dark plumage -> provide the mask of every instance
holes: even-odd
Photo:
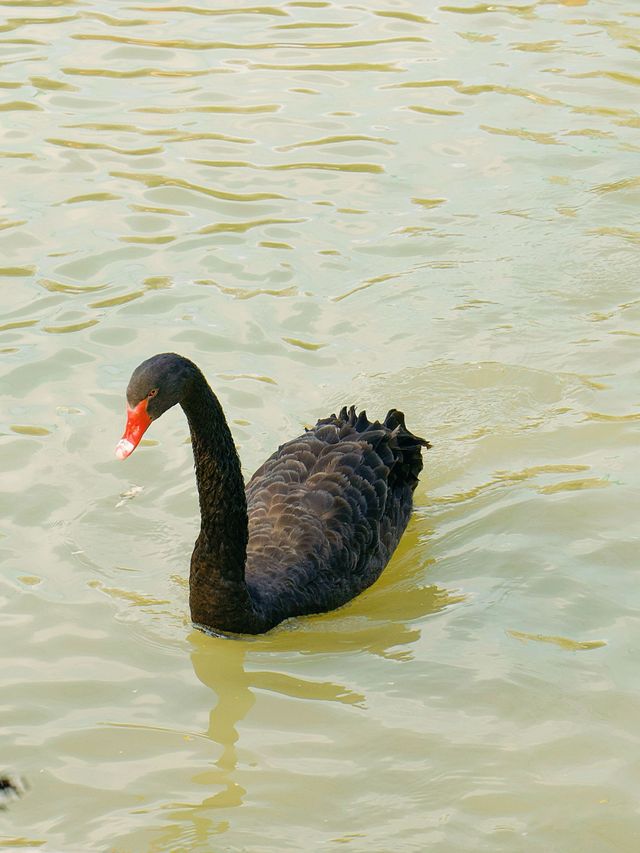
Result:
[[[346,603],[377,579],[396,547],[411,515],[413,493],[422,467],[421,448],[430,444],[407,431],[402,412],[391,409],[382,423],[369,421],[363,411],[357,416],[354,406],[320,421],[302,435],[282,445],[255,473],[245,488],[236,449],[220,404],[195,363],[171,353],[153,356],[134,370],[127,390],[128,422],[117,452],[122,459],[134,449],[148,425],[170,407],[180,402],[190,425],[202,522],[191,560],[190,605],[193,623],[226,631],[255,634],[266,631],[288,617],[327,611]]]

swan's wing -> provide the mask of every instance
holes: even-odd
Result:
[[[402,414],[392,410],[383,423],[370,423],[363,412],[358,417],[353,408],[323,420],[303,435],[281,446],[253,476],[247,487],[249,530],[247,577],[249,584],[253,573],[268,577],[290,597],[316,595],[320,599],[318,609],[327,609],[326,595],[332,607],[350,598],[375,580],[395,548],[409,518],[412,494],[422,468],[421,447],[429,444],[407,431]]]

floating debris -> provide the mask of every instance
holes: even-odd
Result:
[[[8,800],[23,796],[27,789],[27,787],[23,780],[11,777],[4,774],[0,776],[0,810],[6,809]]]
[[[118,508],[126,504],[130,500],[134,499],[144,491],[144,487],[135,485],[134,485],[119,494],[120,500],[115,504],[115,508]]]

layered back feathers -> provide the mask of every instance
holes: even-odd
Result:
[[[391,410],[383,422],[370,422],[364,412],[357,414],[353,406],[320,421],[301,436],[281,446],[255,473],[248,485],[249,540],[246,576],[249,587],[254,583],[269,599],[269,607],[277,606],[280,598],[286,599],[289,610],[294,599],[297,612],[320,612],[340,605],[374,582],[384,568],[407,524],[412,506],[412,495],[423,467],[421,449],[431,445],[407,430],[402,412]]]

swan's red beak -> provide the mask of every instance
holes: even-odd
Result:
[[[147,411],[148,398],[144,398],[138,405],[133,408],[127,406],[127,421],[124,433],[121,439],[117,444],[115,452],[118,459],[122,460],[128,457],[137,446],[152,420]]]

